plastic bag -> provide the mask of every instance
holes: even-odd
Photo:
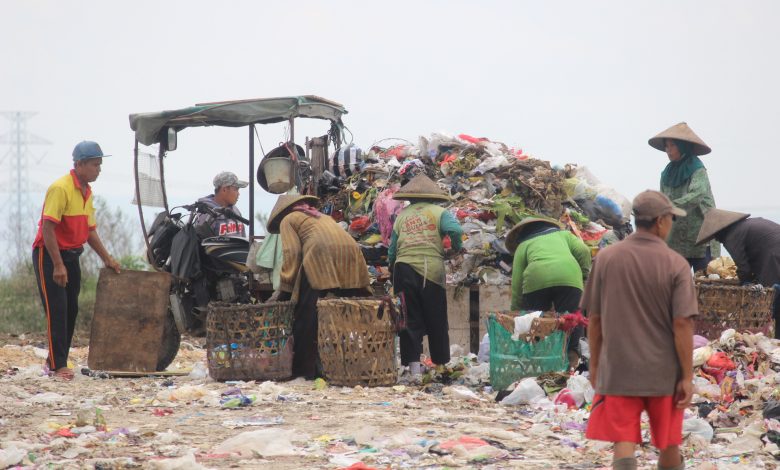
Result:
[[[479,346],[478,357],[478,363],[488,363],[490,359],[490,341],[489,334],[486,332],[481,341]]]
[[[568,380],[566,386],[573,394],[581,395],[583,400],[588,403],[592,403],[593,399],[595,395],[595,391],[592,386],[588,378],[587,378],[582,375],[573,375]],[[582,405],[582,402],[579,402],[578,407]]]
[[[698,348],[694,349],[693,354],[693,366],[697,367],[701,366],[707,362],[712,355],[713,351],[712,347],[708,346]]]
[[[683,421],[683,433],[689,433],[700,436],[708,442],[710,442],[714,435],[714,431],[710,424],[705,420],[701,418],[691,418]]]
[[[237,453],[245,457],[251,457],[257,455],[264,457],[283,456],[292,456],[297,455],[291,441],[296,438],[295,432],[290,430],[270,429],[263,429],[259,430],[244,432],[228,439],[215,447],[214,453]]]
[[[526,378],[521,381],[511,393],[501,400],[500,404],[507,405],[527,404],[537,399],[545,397],[545,392],[536,382],[535,378]]]
[[[543,312],[539,311],[535,312],[531,312],[524,315],[521,315],[514,318],[514,332],[511,339],[518,340],[521,335],[528,334],[531,328],[532,321],[536,318],[539,318]]]

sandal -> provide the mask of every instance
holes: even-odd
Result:
[[[62,367],[53,372],[53,378],[66,381],[70,381],[74,379],[74,374],[73,370],[67,367]]]

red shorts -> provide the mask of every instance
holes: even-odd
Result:
[[[680,445],[682,441],[682,426],[684,410],[677,408],[673,396],[644,397],[602,395],[597,394],[594,398],[586,433],[586,437],[590,439],[614,442],[633,442],[641,445],[641,436],[640,421],[642,411],[646,411],[649,418],[652,444],[657,448],[662,450],[670,446]]]

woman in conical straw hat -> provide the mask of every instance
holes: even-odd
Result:
[[[572,313],[578,310],[583,290],[583,282],[591,269],[591,251],[581,240],[568,230],[563,230],[557,221],[542,217],[526,217],[513,227],[507,235],[505,243],[507,250],[513,254],[511,293],[511,310],[546,311],[554,310],[559,313]],[[570,367],[577,368],[580,357],[579,341],[584,333],[584,327],[578,326],[572,332],[569,339],[568,348]]]
[[[316,304],[318,297],[329,292],[341,297],[361,297],[371,295],[368,287],[370,283],[367,267],[363,256],[355,240],[330,217],[319,212],[316,208],[319,198],[309,195],[282,195],[278,199],[268,219],[268,233],[281,233],[283,256],[279,290],[272,295],[272,300],[297,300],[294,311],[293,332],[294,341],[293,376],[313,378],[321,373],[317,370],[318,356],[317,334],[318,322]]]
[[[407,313],[407,328],[400,333],[401,365],[408,366],[411,380],[418,380],[421,374],[420,363],[423,337],[427,334],[431,359],[436,364],[446,364],[450,359],[445,282],[444,253],[443,238],[450,237],[452,250],[459,251],[462,245],[462,229],[454,216],[437,204],[450,201],[449,196],[424,174],[418,174],[394,194],[394,199],[411,201],[409,205],[398,214],[393,227],[388,255],[388,262],[393,275],[394,292],[404,297]]]
[[[780,225],[772,221],[758,217],[750,217],[750,214],[717,209],[712,209],[706,215],[697,240],[697,244],[704,244],[714,238],[723,244],[736,263],[739,280],[744,283],[756,283],[768,287],[775,287],[776,295],[773,310],[775,325],[774,337],[780,340],[780,295],[778,295],[780,280]]]
[[[650,146],[667,154],[669,162],[661,174],[660,190],[670,198],[675,206],[687,211],[688,216],[675,223],[667,240],[669,246],[686,258],[695,271],[704,270],[712,257],[719,255],[719,244],[715,243],[710,246],[697,246],[695,242],[705,215],[715,204],[706,168],[699,157],[710,153],[711,149],[684,121],[663,131],[647,141]]]

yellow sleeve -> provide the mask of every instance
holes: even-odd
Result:
[[[283,259],[280,275],[280,290],[286,292],[293,292],[298,275],[302,266],[302,244],[295,228],[290,221],[291,217],[285,217],[280,224],[280,232],[282,244]]]
[[[67,203],[67,193],[65,189],[57,185],[52,185],[47,190],[44,202],[44,206],[42,216],[43,219],[50,220],[56,223],[60,223],[64,214]]]

